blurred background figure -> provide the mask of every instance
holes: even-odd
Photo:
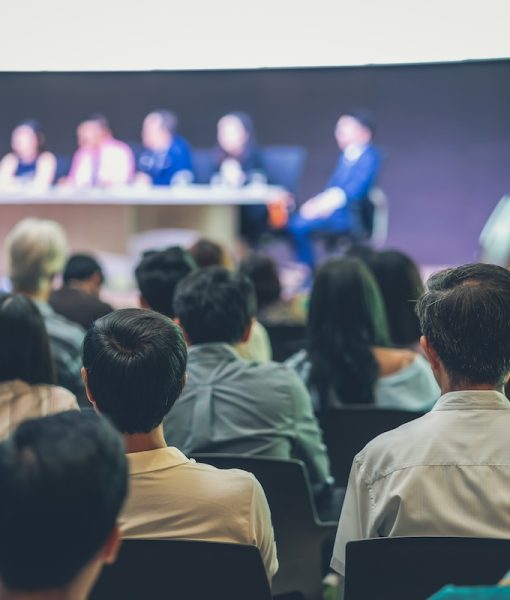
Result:
[[[239,187],[255,181],[266,182],[266,178],[258,147],[253,122],[250,116],[243,112],[233,112],[225,115],[218,121],[217,130],[216,173],[212,179],[230,187]],[[250,243],[256,243],[262,234],[268,230],[268,208],[264,205],[246,205],[241,207],[240,231],[243,238]]]
[[[176,133],[178,122],[176,117],[172,112],[165,110],[157,110],[148,114],[143,121],[141,138],[142,137],[143,150],[140,155],[137,162],[137,181],[151,184],[157,186],[166,186],[180,181],[188,183],[193,180],[193,172],[191,152],[188,142]]]
[[[379,153],[372,143],[374,127],[370,115],[364,111],[352,111],[341,116],[336,124],[335,137],[341,153],[334,171],[324,191],[304,203],[290,223],[290,230],[293,235],[299,260],[311,266],[315,263],[311,239],[312,234],[317,232],[343,234],[348,236],[354,241],[364,240],[369,234],[371,229],[373,213],[372,205],[368,198],[368,194],[375,181],[379,171],[380,161]]]
[[[11,134],[11,152],[0,161],[0,188],[8,188],[18,183],[28,183],[36,189],[45,189],[51,186],[55,177],[57,163],[54,155],[45,149],[45,137],[38,122],[34,120],[26,120],[17,125]]]
[[[48,338],[43,318],[34,303],[23,295],[0,293],[0,337],[2,341],[0,348],[0,440],[8,437],[21,421],[71,409],[78,409],[76,397],[66,389],[56,386],[56,376]]]
[[[311,294],[308,321],[308,337],[307,350],[302,350],[287,361],[287,365],[295,369],[310,390],[315,407],[321,409],[351,404],[374,404],[381,407],[414,410],[429,410],[439,397],[440,392],[429,364],[420,354],[406,349],[394,348],[390,336],[383,299],[373,275],[358,258],[339,258],[329,260],[320,267],[316,275]]]
[[[104,280],[102,268],[93,256],[86,254],[75,254],[68,259],[63,272],[63,284],[61,288],[52,292],[49,302],[55,312],[80,325],[85,329],[89,329],[95,320],[113,311],[113,307],[109,304],[102,301],[99,296]]]
[[[114,138],[108,120],[102,115],[92,115],[78,125],[77,132],[78,149],[74,154],[69,174],[64,183],[79,187],[104,187],[127,184],[134,178],[135,164],[133,153],[128,145]]]
[[[194,258],[195,262],[199,268],[206,268],[212,266],[221,266],[229,270],[234,270],[234,261],[228,250],[219,244],[209,239],[201,238],[194,243],[189,249],[190,254]]]

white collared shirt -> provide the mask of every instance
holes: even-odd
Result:
[[[504,395],[494,391],[463,391],[447,393],[440,398],[430,413],[378,437],[367,445],[354,459],[338,529],[331,565],[341,575],[345,575],[345,547],[348,541],[376,537],[407,536],[443,536],[510,537],[510,403]]]

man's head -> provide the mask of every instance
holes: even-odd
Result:
[[[173,247],[165,250],[147,252],[135,270],[135,275],[141,296],[140,302],[143,307],[150,308],[171,318],[175,317],[174,304],[174,295],[177,284],[195,269],[196,265],[191,255],[180,247]]]
[[[75,254],[68,259],[63,272],[63,281],[66,286],[76,287],[89,294],[94,296],[98,296],[102,285],[104,281],[104,277],[101,266],[93,256],[85,254]]]
[[[122,309],[109,314],[95,321],[85,338],[83,349],[83,373],[88,397],[98,411],[108,416],[120,431],[125,434],[149,433],[159,426],[179,396],[185,383],[187,348],[181,329],[166,316],[146,309]]]
[[[67,251],[67,244],[66,235],[62,227],[57,223],[53,221],[34,218],[27,218],[16,224],[6,237],[5,244],[5,250],[8,258],[9,274],[15,291],[32,295],[49,295],[53,279],[63,268]]]
[[[178,285],[174,301],[175,313],[191,344],[216,343],[225,343],[234,344],[247,340],[249,336],[256,305],[254,289],[250,280],[244,275],[240,273],[232,273],[222,267],[213,267],[192,273]]]
[[[417,301],[417,313],[420,319],[423,334],[422,343],[436,375],[440,381],[446,377],[449,389],[464,389],[484,387],[500,388],[510,369],[510,272],[498,266],[485,264],[470,264],[438,272],[428,280],[428,291]]]
[[[20,425],[10,439],[0,444],[0,487],[1,491],[0,530],[0,576],[5,587],[12,592],[46,592],[65,589],[70,586],[91,587],[103,564],[113,562],[118,548],[119,540],[116,521],[127,492],[127,469],[122,440],[112,426],[92,412],[84,413],[71,411],[26,422]]]
[[[105,141],[111,137],[111,130],[108,120],[102,115],[96,114],[89,117],[78,125],[77,132],[78,147],[93,150],[98,149]]]
[[[173,113],[167,110],[157,110],[148,114],[143,121],[141,138],[144,147],[154,151],[164,151],[168,149],[172,143],[173,137],[177,128],[177,118]]]
[[[336,125],[335,132],[335,136],[339,147],[342,151],[351,145],[366,145],[371,141],[373,134],[373,126],[371,117],[366,111],[353,111],[343,114],[339,119]]]

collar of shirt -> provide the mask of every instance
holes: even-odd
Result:
[[[349,161],[354,162],[359,159],[359,158],[364,152],[368,145],[353,144],[349,144],[345,149],[343,154],[345,158]]]
[[[510,402],[503,394],[494,390],[465,390],[446,393],[441,396],[431,411],[462,410],[476,409],[493,410],[510,410]]]
[[[42,316],[45,317],[51,316],[56,314],[52,307],[47,303],[42,302],[39,300],[34,300],[34,302],[39,310]]]
[[[147,473],[179,466],[193,461],[189,459],[175,447],[166,447],[142,452],[129,453],[126,455],[128,462],[130,476],[142,473]]]
[[[205,343],[191,346],[188,351],[188,355],[189,361],[200,361],[211,360],[215,361],[226,360],[242,360],[239,354],[232,345],[225,343]]]

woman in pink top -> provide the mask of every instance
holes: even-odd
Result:
[[[78,410],[78,405],[75,396],[67,390],[55,385],[55,374],[46,330],[43,319],[36,306],[29,298],[22,295],[2,293],[0,299],[0,440],[8,437],[18,424],[24,420],[66,410]]]

